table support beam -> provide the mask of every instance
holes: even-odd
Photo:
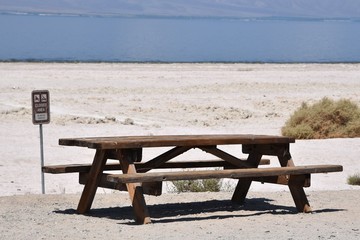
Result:
[[[248,168],[252,166],[250,165],[248,165],[248,161],[245,161],[238,158],[234,156],[219,149],[215,146],[207,146],[203,147],[198,147],[202,150],[213,155],[218,157],[223,160],[228,162],[235,166],[239,167],[240,168]]]
[[[146,172],[152,169],[158,168],[159,167],[168,161],[187,151],[193,147],[174,147],[168,151],[158,156],[153,159],[148,161],[143,164],[143,169],[141,170],[138,171],[140,172]]]

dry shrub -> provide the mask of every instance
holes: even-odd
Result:
[[[341,99],[337,101],[334,101],[328,98],[325,98],[310,106],[306,103],[302,103],[301,107],[293,113],[293,114],[282,129],[282,135],[292,137],[299,139],[312,139],[335,138],[347,138],[360,137],[360,109],[358,105],[346,99]]]
[[[185,192],[220,192],[222,183],[221,179],[202,179],[200,180],[187,180],[173,181],[174,188],[173,190],[178,193]]]
[[[355,174],[353,175],[348,177],[347,181],[349,185],[360,185],[360,174]]]

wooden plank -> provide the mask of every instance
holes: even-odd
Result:
[[[312,210],[309,203],[303,188],[299,186],[295,185],[289,185],[289,188],[294,201],[298,212],[302,212],[307,213],[311,212]]]
[[[143,190],[144,194],[149,195],[156,196],[160,196],[162,193],[162,182],[146,182],[142,183],[142,185]],[[117,190],[122,191],[127,191],[127,189],[126,184],[122,183],[117,183],[111,182],[107,180],[107,176],[110,174],[102,174],[101,180],[100,181],[98,185],[98,187]],[[82,184],[86,184],[89,174],[85,172],[80,172],[79,175],[79,183]]]
[[[278,156],[280,154],[284,154],[284,151],[288,151],[289,147],[289,143],[285,143],[281,144],[260,144],[262,145],[256,144],[243,144],[242,147],[242,152],[246,154],[255,153],[261,154],[264,155]]]
[[[222,159],[240,168],[246,168],[253,167],[247,163],[249,162],[243,161],[242,161],[234,156],[230,155],[230,154],[223,151],[219,149],[214,146],[215,147],[200,147],[200,149],[204,151]]]
[[[124,183],[146,182],[159,181],[189,180],[201,179],[222,178],[235,178],[233,179],[243,178],[264,177],[268,176],[291,175],[310,174],[317,173],[338,172],[343,170],[342,165],[311,165],[307,166],[287,167],[258,168],[242,169],[220,170],[189,171],[169,172],[138,173],[128,174],[120,174],[108,175],[107,180],[115,182]]]
[[[106,164],[107,159],[106,158],[106,151],[102,150],[97,150],[94,158],[92,166],[89,173],[89,177],[86,183],[83,191],[78,205],[77,212],[81,214],[89,211],[91,207],[97,188],[99,182],[100,182],[103,169]]]
[[[231,201],[239,204],[243,204],[245,200],[247,194],[250,188],[252,181],[252,179],[248,177],[244,177],[246,178],[241,178],[239,179],[231,200]],[[248,159],[247,160],[255,169],[257,168],[262,157],[262,155],[255,151],[248,155]]]
[[[304,190],[302,186],[296,185],[290,185],[288,186],[295,204],[298,211],[299,212],[303,212],[308,213],[312,211],[311,207],[308,200]],[[279,152],[277,156],[282,167],[295,167],[295,165],[290,153],[289,148],[285,148],[283,152]],[[342,165],[341,167],[341,172],[342,170]]]
[[[151,219],[149,213],[144,196],[143,188],[140,183],[136,182],[128,182],[126,184],[127,190],[129,194],[131,200],[135,215],[135,219],[137,223],[146,224],[151,223]],[[133,155],[131,149],[124,150],[118,150],[118,158],[124,175],[128,175],[137,174],[136,169],[134,163]],[[148,182],[154,182],[153,180]]]
[[[111,149],[132,148],[155,147],[178,146],[194,146],[192,147],[201,146],[226,145],[231,144],[267,144],[290,143],[294,143],[296,139],[287,137],[279,136],[234,134],[225,134],[223,135],[168,135],[146,136],[129,136],[107,137],[76,138],[67,138],[59,140],[59,145],[76,146],[100,149]]]
[[[220,167],[224,167],[224,169],[233,169],[238,167],[228,162],[221,160],[209,160],[207,161],[192,161],[184,162],[186,161],[172,162],[168,162],[158,168],[197,168]],[[268,165],[270,164],[270,160],[268,159],[263,159],[260,161],[260,165]],[[247,160],[241,159],[239,160],[243,162]],[[169,164],[168,166],[166,165]]]
[[[263,177],[251,178],[252,181],[255,181],[263,183],[268,183],[284,185],[294,185],[304,187],[310,187],[311,181],[311,175],[309,174],[304,174],[300,175],[294,175],[288,176],[290,175],[271,176]]]
[[[156,168],[160,166],[166,162],[189,150],[191,148],[187,147],[174,147],[168,151],[158,156],[151,160],[144,163],[144,168],[152,169]]]
[[[141,148],[134,148],[132,149],[131,149],[134,161],[135,162],[141,162],[143,157],[142,155],[143,149]],[[108,149],[107,152],[107,157],[108,159],[112,159],[117,160],[116,158],[118,157],[117,149]]]
[[[170,161],[163,164],[157,167],[158,169],[185,168],[204,168],[219,167],[223,167],[226,169],[232,169],[237,167],[225,161],[221,160],[201,160],[199,161]],[[45,173],[57,174],[68,173],[78,173],[76,172],[84,173],[89,172],[92,164],[66,164],[64,165],[56,165],[44,166],[41,170]],[[117,163],[115,164],[106,164],[104,167],[104,171],[112,171],[121,170],[121,165]],[[135,165],[137,171],[145,169],[150,169],[143,165],[147,162],[136,162]],[[263,159],[260,161],[260,165],[269,165],[271,160],[267,159]],[[242,161],[246,161],[241,159],[240,159]]]
[[[92,165],[90,164],[65,164],[63,165],[56,165],[44,166],[41,170],[45,173],[59,174],[66,173],[71,173],[84,172],[82,173],[89,172],[90,170]],[[104,170],[121,170],[120,164],[116,163],[118,164],[107,164],[104,166]]]

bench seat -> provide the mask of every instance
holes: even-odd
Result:
[[[164,169],[169,168],[195,168],[216,167],[233,168],[237,168],[229,163],[225,161],[219,160],[210,160],[206,161],[204,160],[202,161],[170,161],[165,163],[158,168]],[[60,165],[44,166],[41,170],[45,173],[59,174],[64,173],[74,173],[78,172],[83,173],[89,172],[92,164],[68,164],[66,165]],[[106,164],[104,170],[105,171],[121,170],[121,167],[119,163],[114,163],[112,164]],[[135,164],[137,171],[142,171],[147,170],[142,166],[147,162],[136,162]],[[271,160],[267,159],[263,159],[260,161],[260,165],[269,165]]]
[[[188,180],[202,179],[223,178],[231,178],[235,179],[244,178],[252,178],[267,177],[285,175],[300,175],[318,173],[339,172],[343,169],[341,165],[309,165],[305,166],[285,167],[258,168],[240,169],[216,170],[188,171],[168,172],[156,172],[144,173],[122,174],[112,174],[107,176],[107,180],[111,182],[118,183],[129,183],[144,182],[165,181]]]

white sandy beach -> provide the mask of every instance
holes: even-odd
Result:
[[[360,172],[359,156],[360,139],[297,140],[291,147],[292,156],[296,165],[315,164],[340,164],[345,167],[342,173],[316,174],[312,176],[312,186],[306,189],[315,214],[294,214],[294,205],[287,187],[253,183],[249,195],[249,206],[237,207],[228,202],[231,192],[191,194],[180,194],[166,193],[162,196],[146,198],[157,223],[149,226],[132,226],[131,209],[125,208],[124,217],[117,216],[123,213],[119,206],[128,206],[127,194],[99,189],[94,204],[94,209],[90,217],[72,214],[82,190],[77,174],[45,175],[46,195],[41,195],[39,129],[31,120],[31,90],[46,89],[50,91],[51,105],[51,123],[44,126],[45,164],[90,163],[94,154],[94,150],[72,147],[58,146],[58,139],[66,137],[175,134],[246,133],[279,135],[281,128],[292,112],[304,102],[311,103],[324,97],[350,99],[360,105],[360,64],[119,64],[101,63],[97,64],[27,63],[0,63],[0,117],[1,123],[0,198],[0,233],[7,239],[50,239],[113,238],[136,239],[145,236],[149,239],[238,239],[240,235],[249,239],[306,239],[358,239],[360,235],[359,205],[360,187],[347,185],[346,180],[349,175]],[[200,151],[191,151],[178,159],[213,158]],[[159,153],[159,149],[144,150],[145,160]],[[229,150],[241,156],[241,150],[230,146]],[[187,211],[193,200],[195,210]],[[170,204],[180,202],[179,208]],[[201,210],[202,205],[210,210]],[[272,164],[276,164],[276,159],[272,159]]]

